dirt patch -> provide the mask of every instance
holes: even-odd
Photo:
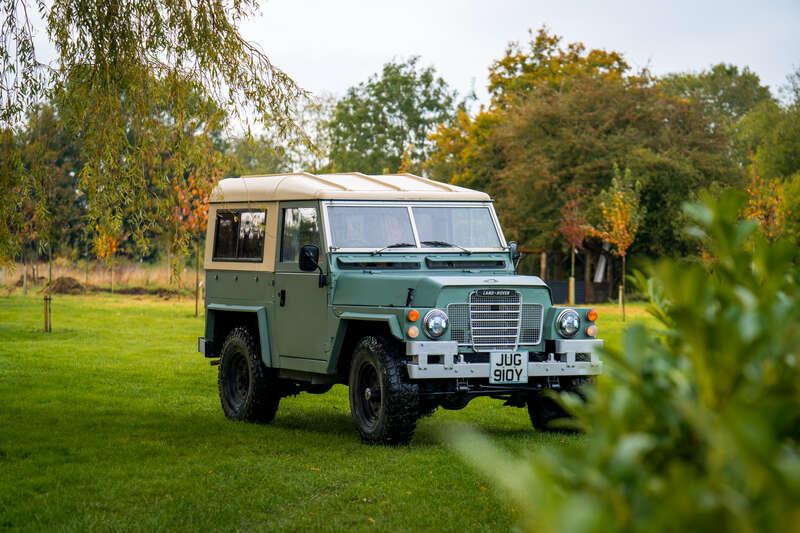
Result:
[[[58,277],[48,286],[44,290],[45,292],[53,294],[81,294],[85,292],[84,286],[77,280],[71,277]]]
[[[32,276],[28,276],[27,283],[29,288],[36,285],[41,285],[46,284],[47,278],[43,276],[38,276],[35,278]],[[24,277],[21,275],[15,284],[16,287],[22,287],[23,283]]]
[[[144,287],[116,287],[114,292],[118,294],[135,295],[145,295],[152,294],[150,290]],[[99,288],[98,290],[106,291],[110,292],[110,289],[106,288]]]
[[[173,289],[160,287],[122,287],[118,288],[115,288],[115,293],[129,295],[151,295],[160,297],[166,299],[181,295],[181,291],[177,289]]]

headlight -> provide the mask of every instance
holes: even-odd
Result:
[[[426,314],[423,320],[424,331],[429,338],[435,339],[441,337],[447,329],[448,325],[448,316],[444,311],[437,309],[433,309]]]
[[[580,316],[574,309],[565,309],[557,316],[556,325],[558,331],[560,335],[566,338],[570,338],[576,335],[580,328]]]

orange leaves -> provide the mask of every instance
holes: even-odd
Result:
[[[601,204],[601,210],[603,222],[600,230],[594,230],[594,234],[600,238],[609,242],[615,247],[620,256],[625,256],[628,249],[633,242],[638,228],[638,224],[634,222],[629,204],[625,200],[625,196],[619,191],[615,191],[611,193],[611,202]]]
[[[745,217],[757,221],[766,238],[773,241],[780,237],[783,229],[785,214],[785,204],[784,200],[785,192],[783,184],[779,179],[765,180],[759,175],[758,170],[754,161],[752,178],[746,189],[748,196],[748,201],[745,211]]]
[[[119,238],[113,235],[101,232],[95,236],[95,249],[98,257],[103,260],[108,260],[114,256],[117,252],[120,240]]]
[[[633,244],[643,216],[638,193],[638,184],[634,183],[627,168],[622,176],[618,168],[615,164],[615,176],[612,180],[610,188],[602,192],[599,201],[601,216],[600,228],[591,228],[591,233],[597,237],[608,242],[615,247],[617,254],[622,257],[626,256],[628,248]]]
[[[491,65],[489,75],[489,90],[493,100],[493,104],[503,106],[511,99],[522,96],[541,88],[557,89],[565,79],[581,76],[620,78],[630,67],[619,52],[596,49],[587,50],[585,45],[579,42],[567,44],[564,48],[561,36],[549,33],[547,27],[542,27],[534,34],[531,30],[529,42],[524,45],[517,42],[511,43],[506,50],[505,56]]]
[[[581,247],[590,229],[582,208],[582,197],[580,189],[573,187],[567,191],[567,199],[564,204],[561,211],[561,220],[559,226],[559,231],[571,248],[576,249]]]
[[[190,233],[197,234],[204,232],[207,224],[210,192],[212,185],[210,180],[204,183],[196,179],[194,175],[190,175],[184,180],[176,183],[174,187],[176,204],[173,210],[173,217],[175,221],[181,228]]]

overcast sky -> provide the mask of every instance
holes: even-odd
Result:
[[[455,1],[427,0],[382,1],[378,0],[269,0],[263,4],[261,17],[244,23],[244,36],[259,43],[274,62],[312,92],[340,95],[350,86],[366,79],[390,59],[420,55],[425,64],[434,66],[441,76],[463,96],[474,86],[481,102],[486,100],[487,69],[492,61],[502,56],[508,41],[527,39],[527,30],[545,25],[568,42],[581,40],[589,47],[620,50],[635,68],[647,67],[657,74],[678,71],[697,71],[722,61],[752,68],[774,92],[786,82],[786,76],[800,65],[800,0],[727,1],[679,0],[646,1],[534,0]]]

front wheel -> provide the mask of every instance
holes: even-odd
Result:
[[[218,378],[219,395],[223,411],[228,419],[261,423],[269,423],[274,419],[281,397],[276,380],[262,362],[254,337],[247,328],[239,327],[231,331],[222,346]]]
[[[406,375],[401,352],[396,344],[380,337],[367,336],[360,340],[354,351],[349,376],[349,397],[352,416],[362,440],[366,443],[395,445],[406,444],[411,440],[420,411],[418,386],[410,382]]]
[[[571,416],[566,410],[553,399],[542,392],[531,392],[527,401],[527,406],[530,419],[534,428],[539,431],[561,432],[565,432],[568,430],[554,426],[553,422],[557,420],[570,418]]]

